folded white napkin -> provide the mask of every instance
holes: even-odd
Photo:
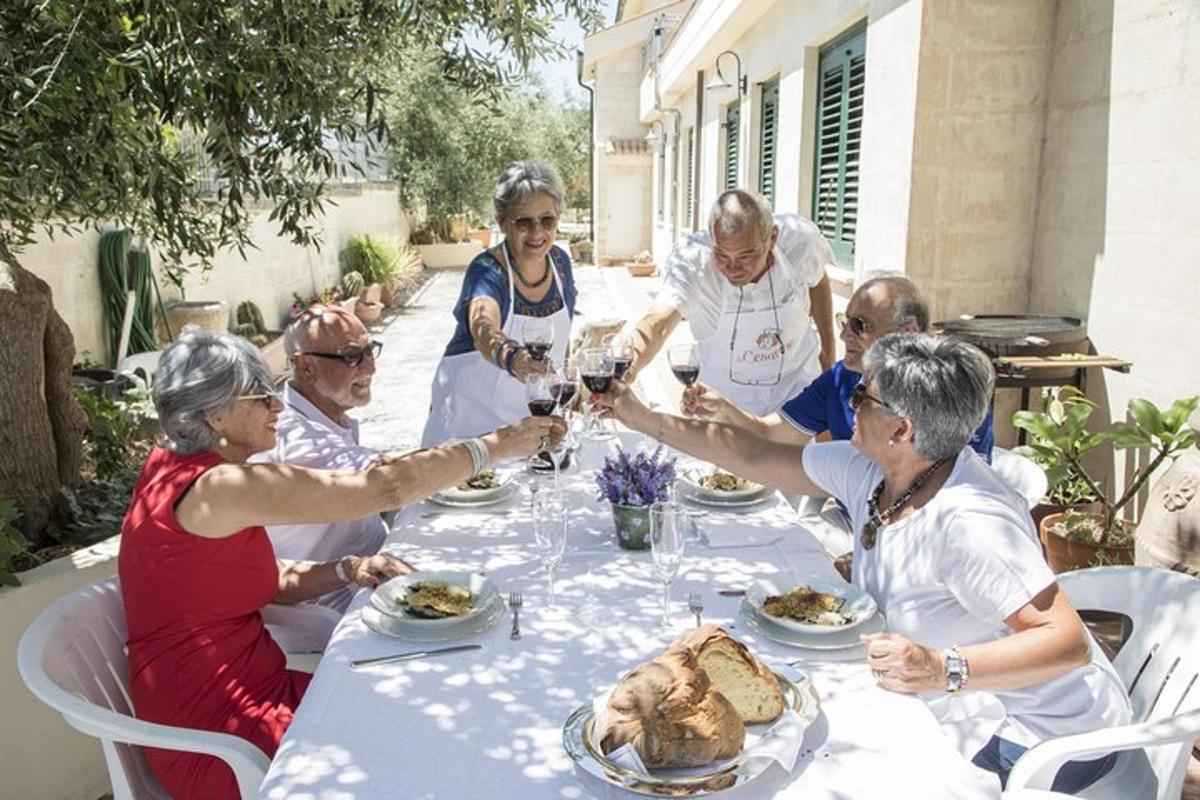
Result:
[[[747,728],[742,754],[747,761],[761,759],[775,761],[786,771],[792,771],[803,744],[804,732],[808,724],[793,709],[789,709],[769,726],[758,725]],[[642,773],[649,772],[636,751],[631,745],[627,744],[606,755],[610,760],[627,769]],[[596,720],[591,730],[597,738],[593,743],[599,752],[599,734],[605,727],[608,700],[611,692],[603,692],[592,701]],[[694,774],[708,773],[721,768],[730,761],[726,760],[695,768],[677,768],[657,770],[657,774],[682,777]]]

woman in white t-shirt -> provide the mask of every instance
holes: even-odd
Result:
[[[650,413],[625,385],[602,399],[625,424],[752,480],[802,494],[835,496],[847,507],[856,533],[850,572],[853,583],[871,593],[886,616],[888,632],[867,637],[869,666],[882,688],[905,693],[988,692],[1002,703],[1006,715],[990,740],[973,758],[975,764],[997,773],[1003,783],[1016,760],[1028,748],[1046,739],[1129,723],[1130,703],[1119,678],[1093,641],[1043,560],[1024,501],[1007,488],[968,445],[990,402],[995,376],[983,352],[963,342],[921,334],[894,334],[877,341],[864,356],[864,376],[851,401],[856,414],[852,440],[807,446],[769,442],[723,424]],[[1053,789],[1071,793],[1095,782],[1111,768],[1115,754],[1090,761],[1068,763],[1058,772]]]

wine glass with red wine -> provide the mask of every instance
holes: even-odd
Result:
[[[555,374],[536,374],[528,377],[525,385],[527,405],[532,416],[550,416],[558,405],[558,401],[555,391]]]
[[[685,387],[690,386],[697,382],[700,371],[699,355],[697,344],[672,345],[668,351],[668,360],[672,371],[675,376]]]
[[[614,379],[614,365],[610,349],[606,347],[585,349],[580,355],[579,370],[581,380],[589,392],[600,394],[608,391]],[[592,439],[608,438],[608,434],[603,431],[602,421],[596,416],[594,405],[589,405],[585,419],[585,435]]]
[[[532,359],[540,362],[546,358],[553,344],[553,327],[549,318],[533,318],[525,321],[523,329],[524,344]]]
[[[632,364],[634,353],[633,343],[628,337],[621,335],[612,339],[610,345],[614,369],[614,378],[621,381]]]

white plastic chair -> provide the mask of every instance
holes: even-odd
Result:
[[[1048,482],[1044,471],[1033,461],[1004,448],[993,447],[991,467],[1005,484],[1023,497],[1031,510],[1043,500],[1048,488]]]
[[[1200,579],[1152,567],[1115,566],[1093,568],[1059,575],[1057,581],[1077,609],[1115,611],[1129,617],[1133,632],[1112,662],[1130,694],[1134,721],[1128,725],[1050,740],[1031,748],[1015,765],[1008,782],[1008,790],[1048,789],[1059,767],[1067,760],[1086,760],[1120,750],[1116,764],[1106,776],[1076,795],[1093,800],[1137,800],[1144,798],[1179,800],[1193,741],[1200,737]]]
[[[242,798],[255,797],[270,762],[266,755],[249,741],[229,734],[170,726],[135,719],[128,690],[127,656],[125,651],[126,625],[119,585],[114,577],[79,589],[47,606],[24,633],[18,647],[18,667],[24,683],[37,698],[59,712],[72,727],[101,740],[116,800],[135,798],[170,798],[151,772],[140,747],[152,747],[213,755],[223,760],[233,769]],[[329,608],[313,613],[309,606],[286,607],[270,605],[263,616],[304,630],[303,641],[319,641],[320,630],[325,630],[325,641],[333,628]]]

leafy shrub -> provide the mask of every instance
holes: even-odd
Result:
[[[26,550],[26,540],[15,524],[21,515],[14,501],[3,498],[0,502],[0,585],[16,586],[20,584],[15,574],[17,570],[14,565],[14,560]]]

